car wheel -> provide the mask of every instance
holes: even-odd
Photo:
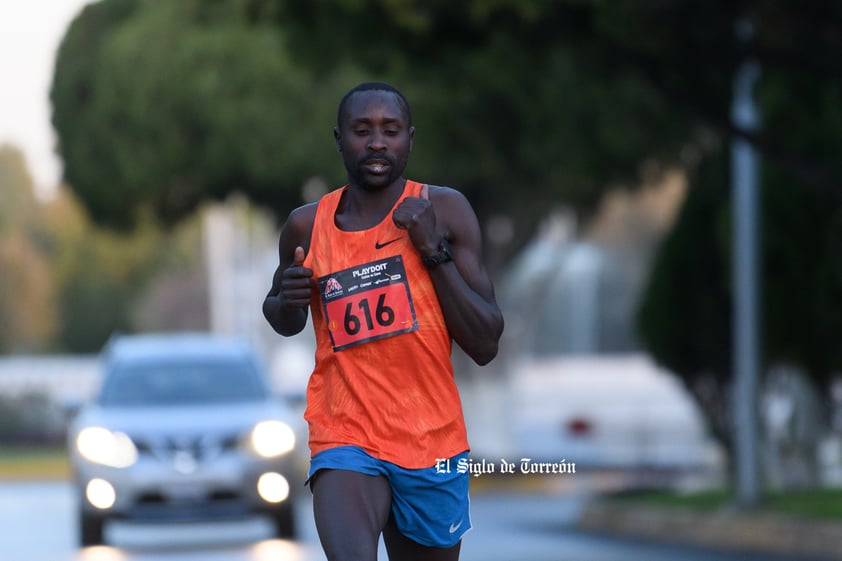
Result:
[[[87,546],[102,545],[104,542],[104,528],[105,520],[103,517],[89,514],[84,512],[80,512],[79,517],[79,541],[81,546]]]
[[[277,538],[294,539],[296,532],[294,510],[291,502],[274,510],[269,513],[275,532]]]

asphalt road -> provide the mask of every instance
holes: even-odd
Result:
[[[0,482],[0,561],[323,561],[307,499],[298,504],[302,537],[298,542],[270,539],[269,523],[261,519],[209,524],[144,525],[120,523],[107,526],[106,537],[110,545],[80,549],[76,547],[73,496],[70,486],[63,482]],[[472,497],[473,529],[464,537],[461,561],[698,561],[783,561],[778,558],[721,553],[690,548],[671,547],[606,538],[577,532],[570,527],[580,509],[583,499],[560,494],[516,493],[486,490]],[[386,560],[385,551],[379,559]]]

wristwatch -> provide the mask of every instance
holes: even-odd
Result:
[[[430,255],[422,257],[422,261],[425,266],[429,268],[432,268],[436,266],[454,260],[446,240],[442,239],[438,245],[437,251]]]

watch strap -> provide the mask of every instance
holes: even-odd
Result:
[[[442,239],[438,244],[437,251],[430,255],[426,256],[422,256],[422,263],[429,268],[431,268],[453,260],[453,257],[446,240]]]

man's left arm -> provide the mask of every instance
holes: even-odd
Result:
[[[454,260],[428,267],[450,333],[455,342],[478,364],[485,365],[496,356],[504,323],[502,314],[496,302],[493,284],[481,260],[482,243],[480,227],[475,212],[464,195],[450,188],[434,187],[423,190],[421,198],[407,198],[406,224],[416,248],[422,256],[436,252],[440,239],[446,240]],[[396,211],[396,222],[402,219]],[[430,201],[421,201],[428,196]]]

